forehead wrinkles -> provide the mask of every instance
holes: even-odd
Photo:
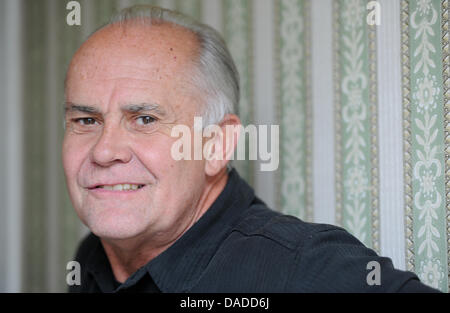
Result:
[[[69,68],[69,74],[78,74],[83,78],[90,78],[97,73],[104,74],[114,70],[117,66],[122,65],[139,70],[152,69],[159,69],[161,74],[165,73],[175,75],[187,71],[192,65],[192,61],[197,58],[200,46],[196,35],[181,27],[169,24],[143,25],[129,22],[120,26],[115,24],[107,26],[92,35],[80,48],[75,55]]]

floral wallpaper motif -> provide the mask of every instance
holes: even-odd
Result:
[[[279,102],[281,137],[280,143],[281,147],[281,184],[280,188],[281,198],[281,210],[288,214],[295,215],[303,219],[308,219],[306,205],[306,148],[306,129],[305,125],[306,121],[305,64],[305,15],[304,7],[305,1],[297,0],[282,0],[277,3],[279,12],[278,17],[279,54],[276,56],[279,60],[280,94]]]
[[[441,1],[421,0],[419,1],[409,1],[410,27],[409,25],[410,44],[411,92],[412,174],[413,214],[413,233],[415,269],[421,279],[430,286],[446,291],[448,282],[447,273],[447,266],[445,196],[443,137],[443,123],[444,118],[442,100],[442,71],[441,28],[440,19]]]
[[[253,65],[251,56],[253,47],[252,42],[251,30],[252,24],[252,2],[245,0],[227,0],[222,2],[224,27],[224,36],[235,62],[240,75],[240,86],[241,90],[240,101],[238,109],[241,121],[244,127],[253,122],[253,95],[252,86],[253,82],[252,73],[252,69]],[[251,183],[253,179],[253,163],[248,161],[233,161],[234,166],[236,167],[239,173]],[[247,152],[249,147],[247,138],[246,150]]]
[[[365,22],[366,2],[361,0],[338,1],[339,19],[339,29],[336,40],[339,46],[338,57],[336,61],[340,63],[339,84],[340,113],[339,128],[341,133],[339,134],[341,147],[340,167],[342,171],[342,182],[337,181],[342,187],[341,203],[342,211],[342,225],[368,246],[372,246],[372,213],[371,189],[378,186],[371,186],[371,136],[377,136],[371,132],[371,101],[369,95],[370,91],[369,52],[368,26]]]

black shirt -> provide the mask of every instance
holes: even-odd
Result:
[[[77,252],[76,259],[81,265],[81,285],[69,287],[69,292],[250,292],[430,292],[437,291],[422,284],[414,273],[394,269],[391,259],[379,256],[372,250],[367,248],[353,236],[343,229],[332,225],[306,223],[295,217],[281,214],[270,209],[254,195],[252,188],[235,171],[231,169],[225,189],[201,218],[180,238],[170,247],[138,270],[122,284],[116,281],[99,238],[92,234],[83,240]],[[380,264],[380,285],[368,285],[367,277],[371,271],[367,269],[367,264],[373,260]]]

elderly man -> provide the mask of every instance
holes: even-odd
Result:
[[[235,148],[234,134],[225,131],[209,139],[221,144],[210,145],[206,152],[217,157],[175,160],[171,155],[172,146],[177,139],[170,135],[175,125],[185,125],[195,133],[194,117],[201,115],[208,124],[216,124],[222,129],[240,125],[240,119],[232,112],[239,99],[238,73],[222,38],[212,29],[177,13],[156,7],[138,6],[121,11],[110,23],[93,34],[77,51],[70,64],[66,79],[66,127],[63,145],[63,161],[70,197],[80,219],[92,232],[80,245],[75,259],[81,264],[81,284],[70,287],[72,292],[357,292],[434,291],[421,283],[413,273],[396,270],[389,259],[378,256],[343,229],[329,225],[310,224],[271,210],[255,196],[253,191],[227,163]],[[373,261],[380,266],[372,279],[366,265]]]

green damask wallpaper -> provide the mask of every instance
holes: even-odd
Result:
[[[409,37],[409,58],[405,58],[403,66],[409,68],[408,73],[409,84],[404,88],[408,90],[409,103],[404,107],[408,112],[408,123],[405,128],[410,144],[408,151],[410,160],[409,174],[411,178],[410,187],[410,196],[412,200],[412,211],[408,212],[412,221],[408,226],[410,228],[409,263],[423,281],[442,290],[447,290],[448,282],[448,260],[447,227],[448,207],[446,196],[445,163],[447,156],[444,151],[444,145],[448,144],[444,139],[443,67],[443,57],[442,40],[444,36],[442,26],[442,19],[445,9],[442,1],[411,1],[403,3],[403,13],[407,15],[408,19],[403,28],[403,35]]]
[[[373,42],[373,37],[369,36],[370,30],[366,22],[366,3],[362,1],[344,1],[335,2],[336,12],[335,26],[337,30],[335,39],[337,52],[335,63],[337,68],[336,91],[340,94],[337,98],[341,101],[335,103],[338,113],[336,123],[340,124],[336,133],[336,144],[340,146],[337,166],[340,173],[336,184],[340,185],[338,189],[341,194],[338,212],[339,216],[338,221],[369,247],[373,247],[378,244],[373,245],[374,223],[372,213],[377,210],[377,205],[373,198],[372,190],[378,188],[372,177],[377,175],[377,165],[372,163],[372,158],[376,156],[376,145],[373,145],[372,138],[377,136],[372,124],[377,115],[372,111],[376,104],[371,97],[371,87],[376,83],[371,74],[374,60],[371,55],[370,46]]]
[[[244,0],[230,0],[222,2],[223,36],[234,59],[235,63],[240,75],[240,102],[237,110],[243,125],[247,125],[254,122],[253,81],[253,66],[252,51],[253,47],[252,28],[252,2]],[[249,182],[253,182],[253,163],[248,161],[248,157],[244,160],[237,160],[232,162],[239,171]],[[247,150],[248,152],[248,137],[245,137]]]
[[[278,62],[279,72],[279,82],[277,87],[279,88],[278,108],[281,133],[280,144],[280,180],[279,191],[281,200],[280,209],[287,214],[298,216],[304,219],[312,220],[312,213],[308,208],[310,195],[306,192],[309,181],[307,170],[307,160],[311,153],[308,143],[307,132],[310,127],[305,126],[308,119],[310,100],[307,96],[307,83],[309,79],[307,68],[309,57],[309,45],[306,34],[308,30],[307,12],[309,7],[309,1],[299,1],[280,1],[276,2],[277,17],[276,23],[277,29],[276,35],[278,39],[276,58]]]
[[[401,42],[402,54],[402,85],[404,117],[403,121],[405,201],[405,230],[406,264],[407,269],[415,271],[424,282],[444,291],[448,291],[449,233],[449,181],[445,174],[445,165],[448,160],[447,148],[450,141],[444,139],[448,130],[445,121],[444,109],[448,102],[448,96],[442,97],[448,90],[448,31],[448,1],[421,0],[417,1],[401,1],[401,14],[399,18],[402,24]],[[337,203],[336,208],[337,220],[364,243],[379,251],[378,235],[379,229],[378,187],[377,140],[377,118],[376,76],[376,55],[370,50],[385,49],[390,47],[376,47],[376,29],[366,23],[366,1],[358,0],[334,1],[335,27],[335,58],[334,62],[335,72],[336,181]]]

